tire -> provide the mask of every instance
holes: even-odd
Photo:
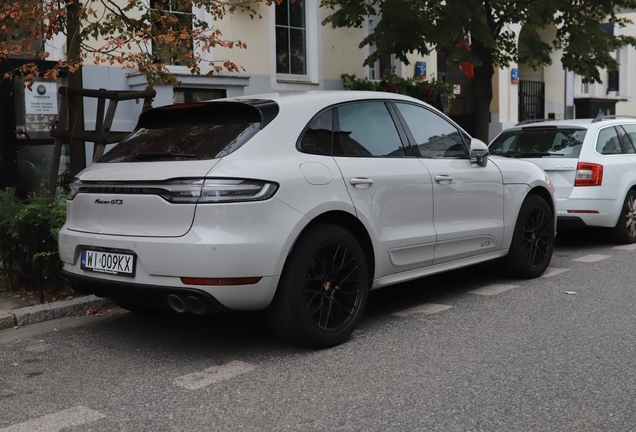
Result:
[[[538,277],[542,275],[548,267],[553,253],[555,236],[554,221],[554,214],[544,199],[537,195],[528,195],[521,207],[515,226],[513,236],[508,255],[503,260],[507,273],[512,277],[525,279]]]
[[[266,318],[271,328],[281,336],[295,343],[314,348],[324,348],[337,345],[347,340],[361,319],[368,298],[369,286],[369,278],[365,256],[358,242],[353,235],[340,226],[328,224],[320,224],[308,228],[298,239],[286,261],[274,299],[266,311]]]
[[[617,224],[611,231],[610,237],[616,242],[623,244],[630,244],[636,242],[636,191],[630,190],[625,198]]]

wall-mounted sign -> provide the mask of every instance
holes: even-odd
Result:
[[[27,88],[24,89],[25,112],[26,117],[25,122],[26,131],[49,131],[54,127],[58,112],[57,83],[53,82],[36,81],[30,90]]]
[[[453,87],[453,94],[456,95],[460,95],[461,93],[461,85],[459,84],[454,84]]]
[[[511,71],[511,83],[516,84],[518,84],[520,80],[520,73],[518,68],[512,68]]]
[[[427,66],[426,62],[419,61],[415,63],[415,67],[414,78],[416,80],[426,80],[427,78]]]

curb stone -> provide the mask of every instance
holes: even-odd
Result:
[[[102,309],[116,306],[110,300],[91,295],[70,300],[61,301],[45,304],[26,307],[12,310],[10,313],[0,311],[0,330],[16,326],[20,326],[86,313],[89,309]]]
[[[8,312],[0,311],[0,330],[13,327],[14,325],[14,316]]]

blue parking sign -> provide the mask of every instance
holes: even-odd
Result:
[[[415,63],[415,69],[414,78],[417,80],[423,80],[427,79],[427,66],[426,62],[419,61]]]
[[[511,83],[515,84],[519,83],[520,79],[520,73],[518,68],[512,68],[511,71]]]

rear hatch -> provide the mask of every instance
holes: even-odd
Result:
[[[490,154],[495,155],[526,160],[534,163],[543,169],[549,176],[555,188],[555,198],[566,198],[570,196],[574,185],[579,156],[585,135],[587,129],[571,127],[541,126],[528,126],[502,132],[489,146]]]
[[[234,102],[213,102],[163,107],[143,112],[135,130],[100,159],[79,174],[68,200],[67,228],[75,231],[100,234],[134,236],[178,237],[187,233],[192,224],[198,200],[202,193],[204,179],[220,158],[236,150],[254,136],[277,112],[277,105],[271,101],[253,100],[246,103]]]

